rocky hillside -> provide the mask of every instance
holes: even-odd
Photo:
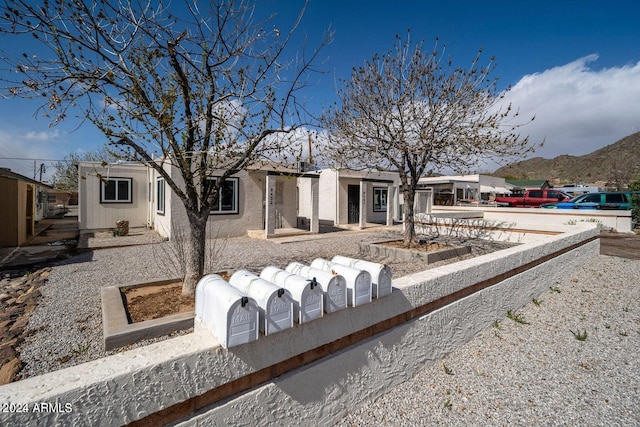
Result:
[[[495,171],[493,175],[518,179],[545,179],[554,184],[562,184],[582,182],[589,183],[603,182],[614,183],[618,181],[625,183],[632,179],[640,177],[640,132],[628,136],[612,144],[586,155],[580,156],[561,155],[553,159],[546,159],[538,157],[518,162],[502,167]]]

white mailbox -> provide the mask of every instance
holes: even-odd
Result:
[[[330,272],[335,272],[345,278],[347,289],[347,296],[348,304],[354,307],[371,302],[371,292],[372,288],[371,281],[371,275],[366,271],[343,265],[319,258],[317,258],[311,263],[310,267]]]
[[[301,263],[297,262],[293,262],[286,267],[286,271],[310,279],[315,278],[322,288],[323,292],[324,311],[328,313],[334,312],[346,308],[347,304],[347,297],[346,280],[341,275],[318,269],[312,268]]]
[[[339,264],[346,265],[351,267],[369,272],[371,276],[372,286],[372,297],[376,298],[380,298],[392,293],[392,273],[391,268],[384,264],[376,263],[338,255],[333,257],[331,261]]]
[[[229,283],[243,294],[255,300],[259,308],[260,322],[260,331],[267,335],[293,327],[293,300],[290,293],[285,289],[263,279],[245,270],[238,270],[230,278]]]
[[[203,277],[196,286],[195,301],[195,315],[219,341],[223,348],[227,348],[257,340],[258,336],[259,309],[257,303],[252,299],[242,294],[218,275],[212,274]]]
[[[294,318],[300,324],[323,317],[323,292],[322,288],[316,280],[306,278],[286,271],[273,266],[264,268],[260,275],[261,278],[284,288],[290,292],[292,296],[294,305]]]

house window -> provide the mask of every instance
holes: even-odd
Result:
[[[158,178],[156,181],[156,212],[159,214],[164,215],[165,211],[165,182],[164,178]]]
[[[221,188],[221,193],[216,204],[212,201],[215,195],[211,194],[209,200],[212,204],[210,214],[238,214],[238,178],[226,178]],[[215,183],[217,178],[210,178],[211,183]]]
[[[379,187],[373,187],[373,196],[374,204],[373,208],[374,212],[382,212],[387,210],[387,188]]]
[[[101,182],[101,203],[132,203],[132,178],[109,178]]]

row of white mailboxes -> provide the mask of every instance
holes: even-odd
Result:
[[[331,261],[318,258],[308,266],[295,262],[290,264],[283,270],[273,266],[267,267],[257,276],[245,270],[236,271],[227,282],[218,275],[207,275],[199,281],[196,288],[195,305],[196,321],[202,322],[217,338],[223,347],[227,348],[258,339],[259,331],[267,335],[293,327],[294,321],[302,324],[322,317],[324,312],[329,313],[351,306],[358,306],[371,302],[372,298],[380,298],[391,293],[392,272],[386,265],[336,255]]]

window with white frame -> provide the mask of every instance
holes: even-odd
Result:
[[[214,194],[211,194],[209,199],[212,204],[210,214],[238,214],[238,192],[239,182],[238,178],[226,178],[222,185],[220,192],[221,192],[216,203],[213,202]],[[209,180],[212,185],[218,178],[210,178]]]
[[[373,208],[374,212],[382,212],[387,210],[387,188],[381,187],[373,187]]]
[[[165,178],[157,178],[156,183],[156,212],[159,214],[164,215],[165,211]]]
[[[109,178],[101,181],[101,203],[132,203],[132,178]]]

